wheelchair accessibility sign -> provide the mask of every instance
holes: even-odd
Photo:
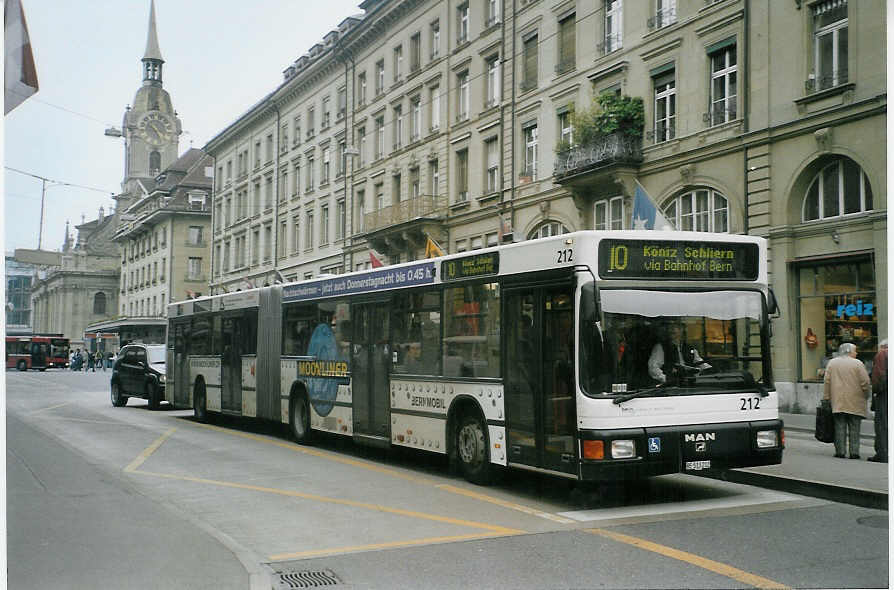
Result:
[[[658,437],[650,437],[648,440],[648,449],[649,453],[661,453],[661,439]]]

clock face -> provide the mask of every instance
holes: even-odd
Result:
[[[137,124],[137,130],[140,135],[147,143],[158,146],[167,143],[173,137],[175,129],[174,124],[168,117],[161,113],[157,112],[150,112],[143,116]]]

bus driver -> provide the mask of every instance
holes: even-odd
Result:
[[[653,346],[648,362],[648,372],[651,378],[661,384],[666,384],[670,378],[672,382],[678,382],[685,373],[686,366],[701,370],[712,367],[702,359],[696,349],[687,345],[683,339],[683,325],[678,322],[674,322],[669,325],[665,336]]]

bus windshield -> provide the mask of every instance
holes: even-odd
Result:
[[[581,377],[583,390],[592,395],[627,393],[653,389],[656,395],[709,393],[758,389],[771,381],[762,296],[760,292],[726,290],[690,292],[625,289],[602,289],[599,293],[603,321],[597,324],[594,317],[588,322],[583,312]]]

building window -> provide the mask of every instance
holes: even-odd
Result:
[[[603,52],[607,54],[622,48],[623,44],[623,19],[622,0],[605,0],[604,5],[604,33]]]
[[[468,200],[468,149],[463,149],[456,152],[457,188],[456,202],[464,202]]]
[[[277,239],[277,256],[281,258],[286,256],[287,248],[287,242],[288,222],[284,220],[280,222],[279,233]]]
[[[188,226],[188,246],[201,246],[203,239],[203,228],[200,226]]]
[[[381,95],[384,91],[384,81],[385,77],[384,68],[384,60],[381,60],[376,63],[375,67],[376,75],[375,83],[376,87],[375,88],[376,96]]]
[[[737,84],[737,63],[736,46],[732,45],[721,49],[709,55],[711,70],[710,103],[709,124],[713,126],[735,120],[737,111],[736,106]]]
[[[430,127],[431,131],[439,130],[440,125],[440,97],[439,86],[433,86],[430,90],[430,111],[429,115],[430,121]]]
[[[337,90],[337,120],[341,120],[345,116],[346,112],[346,99],[347,95],[346,88],[343,87]]]
[[[653,79],[655,97],[654,106],[654,127],[653,132],[655,144],[675,138],[675,121],[676,99],[675,74],[672,70]]]
[[[847,2],[839,0],[825,0],[812,5],[814,37],[814,58],[815,70],[813,74],[813,90],[822,90],[846,83],[848,79],[848,33]]]
[[[394,107],[393,116],[393,146],[395,150],[402,148],[403,127],[402,106],[399,105]]]
[[[869,211],[873,209],[873,197],[871,187],[865,172],[851,159],[842,157],[823,167],[811,181],[802,206],[802,221],[810,221]]]
[[[461,4],[457,7],[457,44],[460,45],[467,42],[469,39],[469,3],[468,1]]]
[[[365,227],[365,215],[366,211],[365,198],[365,190],[357,190],[356,207],[356,214],[355,216],[357,220],[356,229],[359,232],[363,232]]]
[[[365,127],[360,127],[357,132],[359,148],[358,149],[359,153],[358,158],[358,167],[362,168],[365,164],[366,160],[366,152],[367,148],[366,135],[366,131]]]
[[[322,99],[322,113],[321,130],[327,129],[330,125],[331,116],[330,101],[330,97],[327,96]]]
[[[306,156],[307,167],[306,165],[306,181],[305,186],[306,192],[313,190],[314,186],[314,163],[315,158],[311,153]]]
[[[565,234],[569,231],[567,227],[558,222],[552,221],[548,221],[543,223],[528,234],[528,240]]]
[[[260,239],[260,228],[255,228],[252,235],[251,254],[251,263],[254,265],[258,264],[260,258],[260,254],[262,247]],[[229,246],[227,246],[227,258],[229,253]]]
[[[343,177],[345,173],[346,155],[346,140],[340,140],[338,144],[337,152],[336,169],[336,178]]]
[[[410,39],[410,63],[409,68],[411,73],[419,70],[421,63],[421,32],[416,32]]]
[[[485,141],[486,167],[485,194],[491,194],[497,192],[499,188],[499,156],[498,141],[496,137]]]
[[[272,259],[273,249],[273,229],[271,224],[266,224],[264,227],[264,262],[268,262]]]
[[[430,194],[434,196],[439,195],[439,164],[437,159],[432,159],[429,163]]]
[[[432,60],[438,58],[440,53],[440,30],[439,21],[437,20],[432,23],[430,28],[431,48],[430,56]]]
[[[190,280],[197,280],[201,279],[202,269],[202,257],[189,257],[187,270],[188,274],[187,278]]]
[[[856,344],[858,359],[870,364],[878,348],[877,304],[875,272],[871,257],[852,257],[796,265],[799,313],[800,381],[822,381],[827,360],[836,357],[838,348],[843,342]]]
[[[267,135],[266,142],[266,147],[265,154],[266,156],[265,161],[270,163],[273,159],[274,149],[274,138],[272,133]],[[228,172],[228,179],[229,177],[229,170]]]
[[[327,147],[322,150],[321,169],[321,178],[320,185],[326,184],[329,182],[330,166],[330,162],[331,152],[330,148]]]
[[[402,190],[402,181],[401,174],[394,174],[392,177],[392,199],[391,201],[392,205],[397,205],[401,202]]]
[[[346,237],[346,204],[344,199],[342,199],[337,201],[336,218],[336,239],[340,240]]]
[[[94,295],[93,310],[93,315],[105,315],[106,311],[107,298],[105,292],[99,292]]]
[[[421,98],[417,95],[411,99],[412,116],[411,127],[411,142],[414,142],[420,139],[422,127],[422,115]]]
[[[300,250],[300,218],[297,214],[292,217],[292,252],[297,254]]]
[[[523,128],[524,154],[524,164],[522,176],[527,178],[531,181],[537,180],[538,144],[538,128],[537,124],[529,124]]]
[[[157,151],[151,151],[149,157],[149,169],[151,173],[156,173],[160,172],[161,166],[161,154]]]
[[[367,99],[367,85],[366,74],[367,73],[363,72],[358,75],[357,94],[357,98],[358,106],[361,106],[365,104]]]
[[[375,202],[375,207],[376,211],[380,211],[385,208],[384,193],[384,183],[380,182],[375,184],[374,188]]]
[[[500,8],[501,0],[486,0],[486,27],[492,26],[499,22],[500,18]]]
[[[320,219],[320,244],[325,245],[329,243],[329,205],[322,205],[320,210],[321,214]]]
[[[399,45],[393,49],[393,65],[394,69],[393,76],[393,81],[396,83],[402,80],[403,66],[403,54],[402,45]]]
[[[556,66],[556,74],[563,74],[574,69],[576,64],[576,16],[574,12],[562,18],[559,22],[558,41],[558,60]]]
[[[272,175],[266,178],[265,189],[265,210],[270,210],[273,206],[273,179]]]
[[[409,174],[410,174],[409,189],[410,192],[409,197],[411,199],[415,199],[420,196],[419,175],[419,169],[417,165],[410,169]]]
[[[686,231],[696,231],[724,233],[729,231],[728,214],[728,200],[718,192],[707,188],[701,188],[685,192],[670,200],[663,208],[664,216],[677,230]]]
[[[470,90],[469,71],[463,71],[457,75],[457,87],[458,91],[457,100],[458,107],[457,116],[457,121],[463,121],[469,118],[469,106]]]
[[[375,147],[376,151],[374,160],[378,160],[384,157],[385,140],[384,123],[384,117],[378,117],[375,121],[375,130],[376,136],[375,140],[376,142]]]
[[[492,107],[498,105],[501,99],[500,78],[500,65],[499,56],[494,56],[486,60],[487,83],[486,94],[486,107]]]
[[[648,19],[647,26],[651,29],[659,29],[672,24],[676,23],[676,0],[656,0],[656,11],[654,15]]]
[[[620,230],[625,229],[624,225],[624,208],[622,195],[608,199],[598,201],[594,203],[594,224],[593,229],[598,230]]]
[[[538,83],[538,69],[539,65],[538,58],[538,34],[535,32],[523,38],[523,72],[521,86],[522,92],[536,88]]]
[[[557,115],[557,125],[560,132],[560,143],[567,148],[573,147],[573,105],[569,105],[561,110]]]

